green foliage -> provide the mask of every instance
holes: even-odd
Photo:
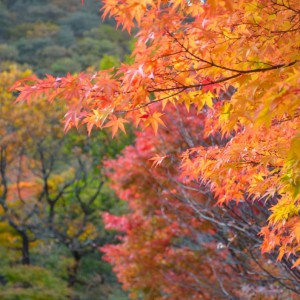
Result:
[[[12,24],[12,23],[9,11],[6,8],[4,4],[0,2],[0,41],[4,41],[8,36],[9,29]]]
[[[54,74],[60,75],[65,74],[69,72],[71,73],[75,73],[80,71],[81,67],[80,63],[77,62],[70,58],[66,57],[58,59],[55,63],[53,63],[50,67],[50,68],[52,72],[50,73],[56,73]]]
[[[56,44],[63,46],[68,47],[74,44],[75,42],[75,36],[73,30],[69,27],[71,26],[60,26],[60,30],[57,34],[55,41]]]
[[[75,12],[70,14],[60,20],[60,24],[66,26],[70,26],[71,30],[72,29],[76,36],[82,36],[84,32],[89,30],[100,25],[99,18],[96,14],[91,14],[87,12],[77,11]]]
[[[69,291],[65,282],[62,281],[58,278],[50,271],[38,266],[14,266],[13,268],[9,267],[1,268],[2,285],[0,285],[0,298],[4,300],[63,300],[68,299]]]
[[[0,61],[14,61],[20,64],[28,65],[36,73],[41,76],[47,73],[59,76],[63,75],[67,73],[79,72],[84,70],[91,66],[99,69],[99,63],[105,54],[115,56],[118,60],[122,60],[128,53],[129,49],[128,42],[131,38],[124,32],[115,31],[114,26],[107,24],[102,24],[99,12],[100,4],[98,1],[88,1],[83,7],[79,1],[69,0],[61,1],[53,0],[35,1],[31,0],[23,1],[14,1],[0,0]]]
[[[10,45],[4,44],[0,44],[0,57],[5,61],[14,61],[18,59],[19,52],[18,51],[16,48],[16,47]]]
[[[118,58],[114,56],[108,55],[104,55],[99,64],[99,65],[100,70],[105,70],[109,69],[113,67],[116,67],[120,65],[120,62]]]

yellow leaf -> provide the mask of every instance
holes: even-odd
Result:
[[[156,134],[157,134],[158,128],[159,123],[165,127],[166,127],[164,123],[161,119],[161,116],[164,114],[157,112],[155,112],[155,113],[147,118],[145,122],[145,126],[148,127],[150,125],[151,125],[155,133]]]
[[[213,100],[212,100],[214,96],[210,91],[206,93],[204,93],[203,96],[202,94],[203,100],[208,107],[211,108],[213,107]]]

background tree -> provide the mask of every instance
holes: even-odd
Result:
[[[63,133],[61,121],[63,110],[60,104],[53,106],[50,111],[47,101],[34,101],[30,106],[14,105],[14,95],[6,90],[16,79],[28,75],[31,71],[22,71],[12,65],[7,71],[1,73],[1,110],[0,114],[1,130],[0,156],[1,214],[2,238],[7,241],[1,247],[1,257],[9,254],[0,268],[0,273],[3,279],[1,293],[4,299],[14,299],[36,297],[36,299],[66,299],[70,296],[75,299],[87,299],[96,295],[101,299],[108,299],[114,288],[118,290],[116,282],[107,265],[102,262],[97,246],[116,241],[114,235],[105,231],[99,216],[99,211],[122,211],[122,205],[118,206],[119,201],[107,186],[107,178],[98,170],[103,157],[114,157],[131,138],[127,136],[118,141],[112,142],[108,134],[102,133],[96,134],[87,139],[84,133],[73,132],[67,136]],[[98,285],[91,286],[91,282],[98,278]],[[14,271],[10,270],[9,265],[14,265]],[[21,290],[16,289],[18,285],[22,286]],[[28,266],[23,268],[20,264]],[[28,276],[24,275],[25,269]]]

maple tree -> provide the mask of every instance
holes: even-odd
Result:
[[[124,123],[130,121],[137,125],[150,126],[157,132],[159,127],[164,127],[164,110],[166,106],[184,104],[188,110],[192,105],[200,113],[205,111],[204,138],[221,136],[225,143],[206,146],[189,142],[187,151],[180,153],[182,173],[185,183],[203,182],[209,185],[219,205],[239,204],[247,201],[260,203],[271,212],[267,221],[261,225],[262,253],[278,251],[278,260],[284,259],[296,275],[300,261],[300,239],[299,202],[300,198],[299,69],[300,38],[299,33],[300,6],[298,0],[225,0],[221,1],[175,0],[104,0],[103,15],[114,17],[118,25],[129,31],[136,25],[138,26],[137,41],[133,52],[134,60],[131,65],[122,64],[116,72],[103,71],[93,74],[68,75],[62,79],[48,76],[43,80],[33,76],[15,84],[13,88],[20,92],[19,101],[30,100],[44,94],[51,101],[58,98],[65,100],[70,107],[66,116],[66,130],[85,123],[90,133],[93,127],[112,127],[113,133],[124,129]],[[155,157],[154,164],[160,164],[163,158]]]
[[[286,270],[286,261],[276,262],[276,255],[261,255],[260,250],[261,241],[258,235],[260,228],[266,221],[269,215],[268,209],[261,203],[248,200],[238,204],[230,203],[221,207],[215,205],[216,200],[206,183],[196,182],[190,183],[181,177],[179,153],[187,149],[190,142],[208,148],[212,143],[221,146],[225,142],[219,137],[204,138],[203,130],[205,119],[205,112],[199,114],[193,109],[189,112],[181,105],[175,108],[170,107],[165,110],[165,118],[166,128],[162,128],[157,136],[154,136],[151,129],[147,128],[137,134],[135,145],[126,147],[117,159],[106,161],[105,167],[112,181],[111,185],[118,194],[120,198],[128,203],[130,214],[116,216],[107,213],[103,214],[107,229],[120,230],[120,244],[100,247],[106,253],[105,258],[114,266],[114,270],[125,289],[130,289],[132,298],[153,299],[185,299],[187,294],[189,299],[249,299],[255,295],[256,299],[280,299],[300,296],[293,270]],[[151,167],[154,163],[160,166]]]

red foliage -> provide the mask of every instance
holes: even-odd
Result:
[[[122,232],[120,245],[108,245],[100,249],[105,252],[105,259],[114,266],[114,270],[126,289],[130,290],[132,298],[142,295],[143,299],[188,299],[210,299],[224,299],[229,297],[245,299],[247,293],[260,287],[260,296],[270,294],[275,300],[281,290],[274,288],[272,276],[277,277],[281,266],[270,265],[261,257],[258,249],[260,242],[257,236],[259,228],[256,224],[266,220],[267,212],[263,207],[244,202],[237,206],[219,208],[214,205],[215,201],[208,186],[197,181],[190,181],[186,184],[186,178],[181,175],[178,154],[193,144],[208,147],[212,144],[224,144],[220,137],[214,136],[204,138],[203,131],[205,120],[205,114],[198,114],[193,110],[189,113],[182,107],[168,107],[165,113],[167,127],[160,130],[160,135],[156,136],[147,128],[137,134],[135,145],[126,147],[119,159],[107,161],[105,165],[112,186],[120,198],[128,203],[130,213],[124,216],[104,215],[104,220],[108,229],[113,229]],[[151,157],[164,157],[158,167],[154,169]],[[259,265],[272,274],[268,277]]]

